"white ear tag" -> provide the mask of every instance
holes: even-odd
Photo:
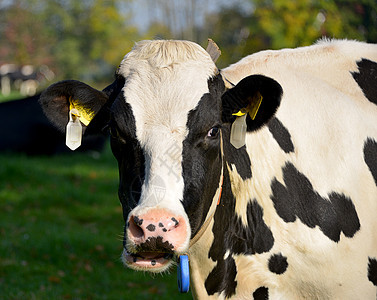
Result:
[[[81,145],[82,135],[82,126],[79,119],[79,113],[76,108],[75,110],[74,108],[70,110],[69,115],[70,120],[69,121],[66,127],[66,144],[71,150],[75,150],[76,149]]]
[[[230,139],[230,143],[237,149],[238,149],[245,145],[245,141],[247,125],[246,122],[247,113],[245,113],[245,114],[236,118],[232,125]]]

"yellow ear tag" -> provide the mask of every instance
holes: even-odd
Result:
[[[78,102],[74,100],[70,100],[70,109],[71,111],[74,107],[78,112],[79,114],[78,116],[81,122],[82,123],[86,126],[88,126],[90,122],[94,117],[94,112],[84,108]]]
[[[246,114],[246,111],[244,112],[245,109],[243,109],[239,111],[236,113],[231,114],[238,117],[240,117]]]
[[[238,149],[245,145],[246,131],[247,127],[246,120],[247,114],[248,112],[252,120],[254,120],[257,114],[263,99],[263,98],[258,91],[254,98],[252,98],[251,102],[246,109],[244,108],[236,113],[231,114],[237,116],[236,120],[233,122],[231,130],[230,141],[233,146]]]
[[[250,116],[252,120],[254,120],[257,114],[263,99],[262,95],[258,92],[257,93],[254,97],[253,97],[251,102],[249,106],[248,107],[248,111]]]

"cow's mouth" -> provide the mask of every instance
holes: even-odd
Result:
[[[129,267],[136,270],[144,270],[154,272],[162,272],[169,268],[174,262],[174,253],[173,246],[167,242],[163,242],[161,237],[154,237],[149,239],[143,243],[139,245],[130,244],[124,249],[123,256],[123,262]],[[131,251],[127,249],[132,249]]]
[[[125,248],[123,255],[123,260],[125,264],[131,268],[138,270],[145,270],[155,272],[161,272],[165,270],[170,267],[173,262],[174,254],[170,252],[171,253],[151,252],[144,252],[130,253]]]

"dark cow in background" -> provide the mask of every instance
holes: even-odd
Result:
[[[40,96],[38,95],[21,99],[0,103],[0,152],[18,152],[25,153],[29,155],[50,155],[64,153],[70,151],[65,144],[65,136],[54,126],[49,121],[43,112],[41,107],[38,102]],[[95,133],[97,134],[89,135],[84,139],[82,146],[77,150],[82,152],[89,151],[101,152],[103,148],[106,140],[106,135]]]
[[[101,92],[77,81],[60,82],[48,88],[40,100],[48,117],[61,129],[68,123],[68,111],[72,99],[96,115],[89,126],[93,129],[108,125],[112,135],[111,142],[113,153],[118,161],[120,174],[119,197],[122,204],[125,227],[123,260],[126,265],[136,270],[163,272],[173,264],[175,258],[182,254],[189,254],[193,296],[203,299],[376,299],[377,280],[377,46],[353,41],[322,41],[310,47],[256,53],[219,72],[209,54],[196,44],[182,41],[144,41],[136,44],[120,64],[114,83]],[[247,128],[246,145],[236,149],[230,142],[231,127],[239,110],[249,113],[246,119]]]

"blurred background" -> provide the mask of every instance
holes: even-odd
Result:
[[[64,144],[64,136],[53,128],[43,114],[38,104],[39,93],[51,83],[64,79],[80,80],[100,89],[112,82],[115,70],[125,54],[130,51],[135,42],[144,39],[186,39],[194,41],[206,48],[207,38],[212,38],[223,52],[217,63],[220,69],[249,54],[262,50],[310,45],[322,37],[355,39],[372,43],[377,43],[377,4],[376,0],[134,0],[0,0],[0,299],[132,299],[190,299],[190,295],[178,295],[175,271],[154,277],[124,269],[120,261],[123,222],[121,208],[117,198],[118,170],[105,136],[88,137],[78,152],[69,152]]]
[[[69,78],[73,78],[102,86],[110,82],[115,69],[123,57],[131,48],[135,41],[143,39],[188,39],[205,46],[209,36],[219,45],[223,52],[219,62],[219,67],[224,67],[248,54],[265,49],[276,49],[309,45],[322,37],[355,39],[370,42],[377,42],[377,2],[373,0],[297,0],[293,1],[279,0],[98,0],[0,0],[0,66],[3,75],[6,71],[5,65],[12,65],[14,70],[22,71],[25,76],[35,73],[39,88],[43,88],[49,81]]]

